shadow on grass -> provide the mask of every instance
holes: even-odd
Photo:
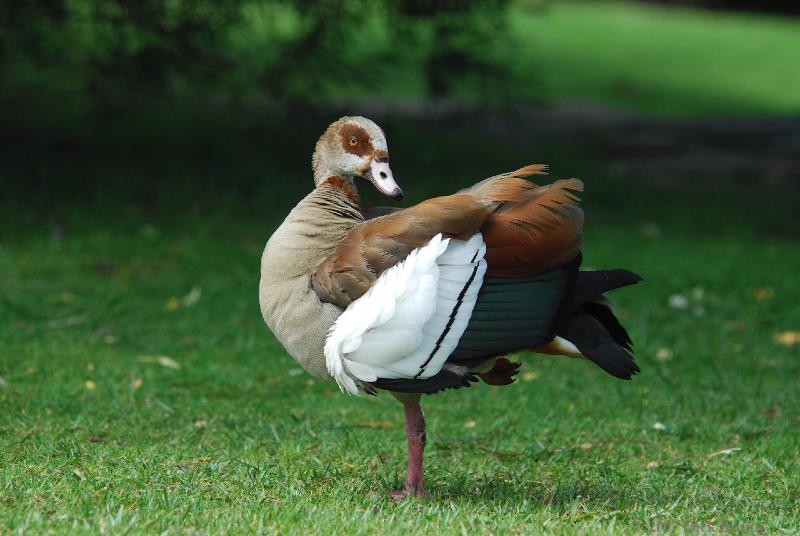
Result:
[[[634,507],[637,502],[643,499],[645,494],[631,482],[612,482],[590,483],[585,481],[600,478],[601,474],[591,475],[591,469],[585,469],[586,478],[565,477],[554,483],[537,480],[528,475],[516,474],[512,476],[501,472],[493,475],[458,474],[443,482],[435,482],[430,485],[428,490],[434,500],[450,500],[479,507],[492,503],[496,506],[513,508],[522,507],[535,510],[550,510],[561,514],[580,510],[605,511],[612,512]]]

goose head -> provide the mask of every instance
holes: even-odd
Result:
[[[364,117],[356,116],[348,116],[339,119],[330,125],[317,142],[312,161],[316,187],[333,175],[351,178],[361,177],[372,183],[379,192],[400,201],[404,194],[394,179],[389,164],[387,142],[382,129],[372,121]]]

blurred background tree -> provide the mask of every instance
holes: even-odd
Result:
[[[320,103],[370,89],[378,92],[388,75],[387,65],[412,61],[424,64],[425,89],[430,96],[441,98],[476,94],[474,90],[460,91],[465,85],[480,87],[488,79],[506,78],[510,72],[507,62],[500,61],[500,41],[491,37],[503,33],[508,0],[459,1],[447,0],[313,2],[306,0],[247,1],[243,0],[186,0],[167,2],[159,0],[94,2],[82,0],[34,0],[20,4],[7,2],[0,4],[0,41],[3,77],[0,92],[4,109],[31,111],[47,101],[72,111],[107,105],[124,105],[151,98],[212,96],[259,99],[282,103]],[[490,94],[506,96],[516,85],[508,84]]]
[[[511,2],[507,0],[348,0],[337,2],[302,0],[108,0],[34,0],[0,3],[0,105],[5,113],[18,117],[33,112],[64,114],[99,106],[118,105],[155,98],[208,96],[283,103],[321,104],[369,95],[392,97],[412,95],[487,103],[532,102],[541,99],[541,88],[530,68],[515,61],[520,49],[532,46],[509,28],[512,8],[548,9],[558,3],[545,1]],[[783,0],[650,0],[644,3],[687,5],[791,13],[800,12],[800,4]],[[416,75],[399,81],[398,73],[417,71]]]
[[[521,80],[514,78],[513,64],[502,58],[503,54],[511,55],[517,43],[509,42],[507,30],[507,16],[508,0],[487,0],[480,2],[466,2],[458,0],[395,0],[395,9],[399,19],[398,32],[401,41],[410,34],[409,28],[418,21],[428,21],[430,34],[425,51],[424,69],[427,93],[430,97],[442,99],[458,93],[462,96],[480,94],[484,101],[494,102],[526,97]]]

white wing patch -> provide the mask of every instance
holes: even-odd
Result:
[[[469,321],[486,271],[485,246],[481,234],[476,234],[467,241],[443,238],[438,234],[424,246],[414,250],[401,262],[385,271],[365,294],[347,307],[328,332],[324,350],[327,368],[342,390],[357,395],[359,391],[355,379],[370,383],[379,379],[425,379],[437,374],[458,343]]]

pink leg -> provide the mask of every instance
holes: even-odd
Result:
[[[408,447],[408,460],[407,481],[404,489],[393,491],[391,497],[400,500],[410,495],[417,497],[424,497],[423,455],[426,438],[424,417],[418,399],[403,401],[406,421],[406,431]]]

